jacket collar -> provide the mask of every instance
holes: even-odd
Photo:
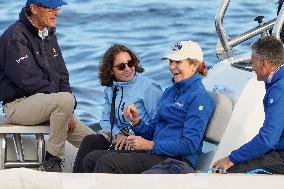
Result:
[[[131,86],[136,80],[138,77],[138,76],[139,75],[135,74],[133,79],[129,81],[123,82],[121,82],[113,81],[113,85],[116,86],[123,87],[127,86]]]
[[[173,85],[177,90],[179,92],[183,92],[191,88],[196,82],[200,82],[202,78],[202,77],[199,73],[195,73],[194,75],[187,79],[181,81],[177,83],[176,84],[173,80],[174,84]]]
[[[281,79],[284,79],[284,64],[282,65],[278,68],[278,70],[272,75],[273,76],[269,78],[269,77],[265,79],[265,86],[267,90],[270,86],[271,86],[276,82]]]
[[[19,14],[19,19],[28,29],[29,30],[35,35],[39,37],[40,37],[39,35],[39,31],[31,22],[28,17],[26,12],[26,8],[24,6]],[[55,35],[55,30],[56,32],[55,28],[47,28],[49,36],[50,35]]]

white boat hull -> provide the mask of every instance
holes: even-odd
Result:
[[[60,173],[51,173],[41,172],[23,168],[16,169],[11,169],[3,171],[0,171],[0,188],[11,189],[101,189],[99,188],[106,189],[120,188],[127,189],[143,189],[147,188],[164,189],[172,189],[176,188],[183,189],[205,189],[209,188],[228,189],[252,188],[265,189],[271,188],[276,189],[280,189],[284,187],[284,180],[282,176],[247,175],[241,174],[229,174],[225,175],[209,174],[199,174],[171,175],[136,175],[138,174],[126,175],[100,174],[82,174]]]

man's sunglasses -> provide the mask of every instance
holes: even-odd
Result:
[[[112,67],[117,67],[118,70],[121,71],[125,70],[126,66],[126,65],[130,68],[132,68],[135,64],[136,63],[132,60],[128,60],[127,63],[120,63],[117,65]]]

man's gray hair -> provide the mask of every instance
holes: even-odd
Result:
[[[252,46],[251,48],[259,55],[263,56],[263,57],[268,63],[278,67],[284,63],[284,56],[283,45],[280,40],[272,36],[266,36],[266,37],[258,39]]]

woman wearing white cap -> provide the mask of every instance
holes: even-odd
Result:
[[[169,59],[169,69],[173,76],[173,86],[166,89],[159,101],[158,106],[158,112],[154,119],[146,123],[139,118],[139,113],[135,105],[129,105],[123,112],[128,118],[135,134],[127,137],[127,144],[132,151],[124,152],[102,151],[96,151],[97,157],[94,161],[95,167],[93,172],[116,173],[141,173],[162,162],[168,158],[172,158],[186,162],[190,167],[195,168],[197,164],[197,161],[202,149],[202,140],[209,120],[213,111],[214,103],[201,82],[202,76],[206,76],[207,70],[203,62],[203,54],[199,45],[192,41],[182,41],[177,43],[170,54],[162,58],[162,60]]]

